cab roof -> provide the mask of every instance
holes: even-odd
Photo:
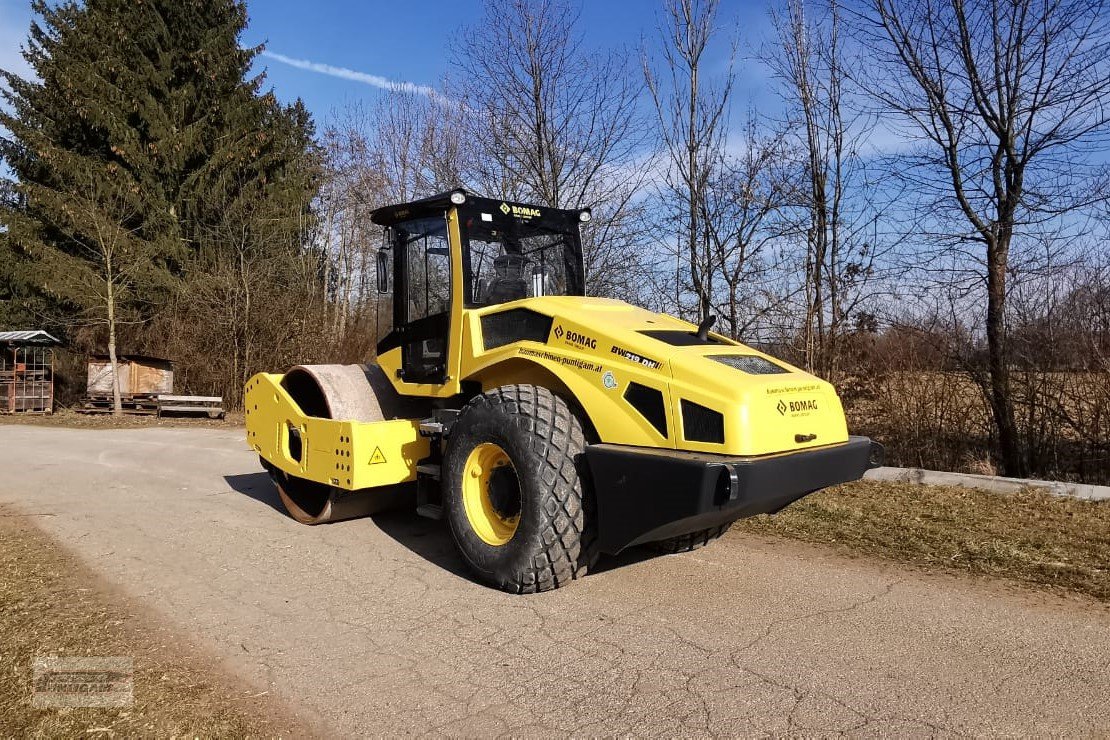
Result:
[[[575,220],[582,209],[557,209],[535,204],[526,204],[483,197],[471,193],[461,188],[457,188],[414,201],[381,207],[371,212],[370,217],[373,223],[384,226],[390,226],[409,219],[441,213],[453,205],[450,197],[456,193],[464,195],[465,204],[490,210],[498,209],[505,205],[511,206],[515,205],[533,209],[542,209],[548,212],[558,212]]]

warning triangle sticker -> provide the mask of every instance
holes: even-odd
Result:
[[[386,459],[381,451],[380,447],[375,447],[374,451],[369,461],[369,464],[376,464],[385,463]]]

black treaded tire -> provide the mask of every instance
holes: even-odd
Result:
[[[650,543],[651,547],[662,552],[673,554],[688,552],[699,549],[722,536],[731,527],[732,521],[726,524]]]
[[[597,559],[595,525],[584,456],[586,441],[582,425],[565,400],[545,388],[531,385],[506,385],[489,391],[469,401],[451,430],[443,462],[443,494],[446,515],[454,540],[469,568],[484,582],[511,593],[535,593],[557,588],[584,575]],[[470,524],[463,506],[462,479],[467,458],[475,447],[487,441],[499,445],[509,457],[518,479],[520,491],[520,519],[513,537],[503,545],[493,546],[480,539]]]

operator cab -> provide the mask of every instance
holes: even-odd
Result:
[[[373,222],[386,228],[377,261],[379,293],[392,294],[391,325],[376,347],[382,367],[397,364],[396,374],[402,385],[411,384],[439,396],[430,386],[443,386],[451,381],[449,368],[457,365],[457,339],[461,334],[462,312],[534,297],[558,295],[581,296],[585,294],[580,224],[590,219],[590,210],[564,210],[478,197],[459,189],[417,201],[381,208],[370,214]],[[389,352],[400,351],[399,363],[389,363]]]

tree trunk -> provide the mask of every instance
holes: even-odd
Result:
[[[990,390],[990,403],[998,434],[999,452],[1003,475],[1022,478],[1026,472],[1016,425],[1014,409],[1010,386],[1008,347],[1005,312],[1006,302],[1006,273],[1008,257],[1008,236],[1002,236],[996,244],[988,245],[987,284],[988,301],[986,322],[989,362]]]
[[[239,257],[239,268],[243,299],[243,318],[242,323],[244,334],[242,365],[237,376],[238,382],[231,395],[237,405],[240,401],[246,382],[250,376],[253,363],[252,343],[253,329],[251,281],[249,271],[244,254],[241,250]]]
[[[699,93],[699,68],[696,62],[691,65],[689,78],[690,86],[688,104],[687,156],[688,198],[688,243],[691,278],[698,302],[698,314],[697,319],[699,323],[705,319],[708,313],[708,298],[704,284],[704,275],[699,268],[699,240],[700,232],[698,218],[703,196],[700,186],[700,173],[698,165],[698,145],[695,133],[698,129],[697,118],[697,104]]]
[[[113,286],[110,279],[107,286],[108,348],[109,360],[113,378],[113,416],[122,416],[122,401],[120,383],[119,365],[116,350],[115,298]]]

